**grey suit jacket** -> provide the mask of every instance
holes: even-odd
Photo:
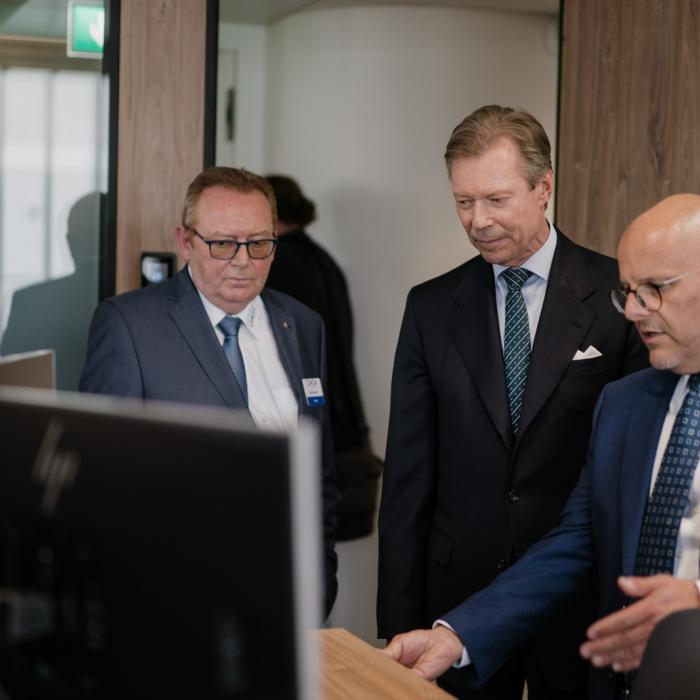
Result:
[[[246,410],[245,401],[186,267],[170,280],[107,299],[97,307],[90,327],[86,361],[80,380],[80,390],[84,392],[218,406]],[[326,614],[330,611],[337,591],[336,571],[337,563],[334,545],[335,505],[336,495],[332,445],[327,408],[306,406],[301,378],[319,377],[326,386],[324,327],[319,315],[287,295],[271,290],[264,290],[262,296],[283,365],[296,398],[300,413],[308,414],[319,421],[322,434],[322,473]]]

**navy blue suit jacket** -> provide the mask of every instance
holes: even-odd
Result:
[[[679,377],[670,372],[647,369],[610,384],[603,390],[595,410],[587,462],[557,527],[535,545],[512,567],[491,584],[443,617],[458,632],[474,662],[468,670],[476,684],[485,681],[536,629],[565,609],[568,600],[595,579],[599,593],[599,616],[604,616],[618,609],[626,602],[616,583],[618,575],[633,575],[638,541],[651,480],[654,458],[668,405]],[[606,670],[591,669],[590,697],[597,699],[612,698],[612,675]]]
[[[107,299],[97,307],[90,327],[86,362],[80,379],[80,390],[84,392],[218,406],[246,410],[245,401],[186,267],[173,278],[162,283]],[[327,407],[307,407],[301,378],[320,377],[326,387],[324,327],[319,315],[287,295],[271,290],[264,290],[261,295],[266,308],[282,362],[301,413],[309,414],[319,421],[322,434],[322,485],[325,569],[326,615],[330,611],[337,591],[336,571],[337,562],[334,546],[335,504],[336,495],[331,435]]]

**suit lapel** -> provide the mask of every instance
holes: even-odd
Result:
[[[168,301],[168,314],[178,328],[184,341],[188,345],[198,362],[225,404],[232,408],[246,408],[245,400],[234,377],[195,287],[190,278],[186,267],[172,281]]]
[[[655,457],[659,439],[670,400],[679,377],[669,372],[657,372],[652,374],[648,387],[634,403],[629,417],[627,434],[625,441],[620,490],[623,569],[623,575],[631,575],[634,570],[640,532],[649,492]]]
[[[558,231],[557,245],[551,267],[544,301],[532,350],[518,433],[518,443],[562,378],[572,359],[596,318],[596,313],[584,302],[595,290],[595,285],[588,273],[575,246]]]
[[[479,257],[474,259],[468,267],[464,277],[452,296],[453,305],[449,313],[448,324],[455,343],[483,403],[506,448],[510,449],[512,442],[512,433],[506,395],[505,375],[495,299],[493,268]]]
[[[286,373],[290,386],[294,393],[300,413],[309,412],[302,390],[301,380],[304,376],[300,352],[300,345],[297,325],[294,318],[285,310],[283,305],[275,298],[263,291],[262,296],[276,343],[281,361]],[[327,387],[322,388],[327,392]]]

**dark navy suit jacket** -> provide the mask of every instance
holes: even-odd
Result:
[[[669,403],[679,377],[670,372],[647,369],[610,384],[604,389],[596,406],[587,462],[557,527],[535,545],[512,567],[491,584],[443,617],[460,635],[474,663],[468,671],[475,682],[482,683],[539,627],[560,614],[569,600],[595,579],[599,593],[599,616],[604,616],[620,608],[626,602],[616,583],[618,575],[633,575],[637,546],[658,442]],[[600,700],[613,697],[613,675],[607,670],[591,669],[590,697]]]
[[[80,390],[84,392],[218,406],[246,410],[246,404],[186,267],[170,280],[104,300],[96,310],[90,327],[86,362],[80,379]],[[319,377],[326,386],[324,326],[319,315],[285,294],[265,289],[261,295],[266,308],[282,362],[301,413],[310,415],[319,421],[322,434],[322,486],[325,572],[326,614],[330,611],[337,591],[336,571],[337,561],[334,546],[335,502],[336,496],[332,445],[327,408],[306,406],[301,378]]]

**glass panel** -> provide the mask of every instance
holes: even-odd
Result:
[[[479,106],[495,103],[525,108],[540,119],[555,149],[557,104],[559,0],[468,0],[439,3],[429,0],[413,0],[371,3],[364,0],[267,0],[263,2],[220,0],[218,97],[216,163],[244,167],[257,172],[292,176],[316,206],[317,219],[305,231],[333,257],[345,274],[353,310],[355,334],[354,359],[371,439],[377,454],[383,454],[388,426],[388,402],[394,350],[408,288],[453,268],[474,254],[456,214],[442,154],[455,124]],[[375,602],[376,536],[338,543],[340,587],[330,624],[348,629],[370,643],[376,643]],[[315,269],[304,248],[281,235],[272,269],[272,282],[285,254]],[[311,273],[286,289],[298,295],[315,289]],[[350,471],[338,459],[339,483],[354,483]],[[333,363],[333,322],[328,324],[328,364]],[[287,279],[291,273],[279,270],[277,280]],[[331,385],[331,400],[340,403]]]
[[[56,387],[75,391],[84,357],[89,320],[97,302],[101,210],[107,178],[108,127],[108,79],[102,75],[101,57],[68,57],[66,48],[68,0],[29,0],[24,3],[13,3],[0,11],[0,355],[50,348],[56,351]],[[99,38],[100,25],[92,33]],[[83,3],[94,7],[102,4],[94,2]]]

